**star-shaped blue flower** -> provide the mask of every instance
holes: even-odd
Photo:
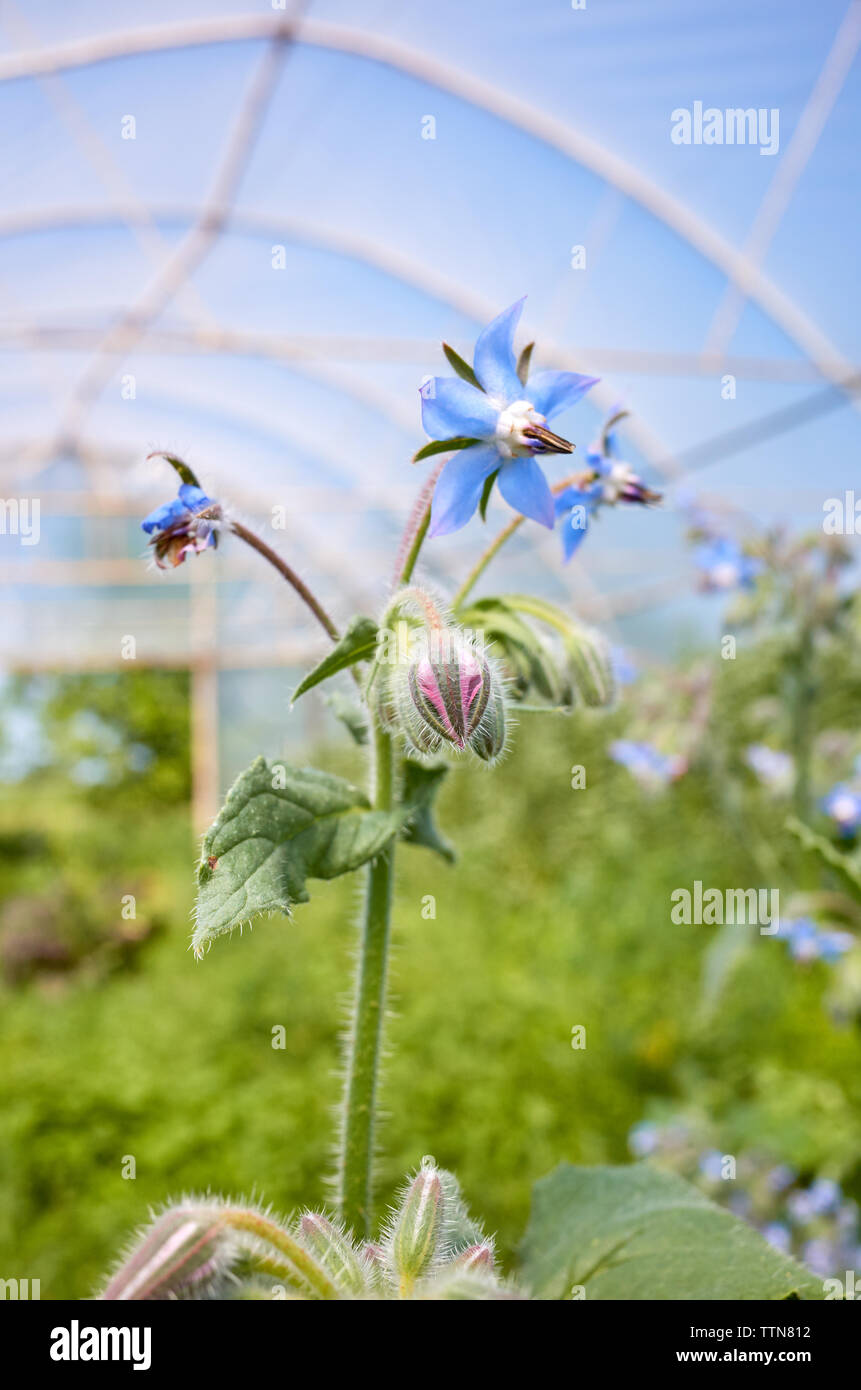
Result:
[[[514,509],[552,529],[554,522],[554,498],[535,456],[547,452],[571,453],[572,445],[546,429],[546,423],[581,398],[598,379],[570,372],[544,371],[536,373],[525,385],[519,377],[512,343],[523,308],[523,298],[504,311],[482,331],[476,343],[473,372],[478,385],[459,378],[433,378],[421,388],[423,427],[432,440],[444,441],[467,438],[476,442],[459,450],[445,465],[434,493],[429,536],[441,536],[466,526],[478,507],[487,480],[496,474],[500,493]]]
[[[601,506],[614,506],[621,502],[647,505],[660,500],[660,494],[647,487],[628,464],[610,457],[608,451],[612,437],[608,435],[604,442],[604,453],[597,444],[587,452],[586,459],[589,471],[583,474],[575,484],[565,489],[555,497],[555,515],[560,519],[563,553],[566,562],[571,559],[585,537],[591,517]]]

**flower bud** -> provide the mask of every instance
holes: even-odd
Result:
[[[494,1253],[492,1247],[487,1241],[468,1247],[459,1253],[453,1261],[451,1266],[465,1271],[492,1272],[494,1268]]]
[[[320,1262],[331,1276],[341,1293],[358,1295],[367,1291],[368,1283],[362,1258],[356,1251],[347,1237],[321,1214],[308,1212],[303,1215],[300,1222],[301,1236],[306,1247]]]
[[[452,627],[426,630],[417,638],[412,655],[395,684],[395,696],[400,722],[409,743],[421,754],[436,753],[447,744],[462,752],[468,748],[485,762],[499,755],[505,738],[505,709],[500,677],[486,657],[475,649],[463,633]]]
[[[611,654],[608,644],[602,634],[593,629],[577,625],[567,636],[565,644],[568,658],[568,668],[575,695],[588,707],[601,708],[612,704],[616,693],[616,683]]]
[[[432,1167],[423,1167],[407,1188],[392,1224],[389,1239],[389,1260],[402,1294],[409,1293],[417,1280],[432,1269],[437,1257],[443,1233],[444,1205],[442,1186],[438,1172]]]
[[[220,1207],[202,1204],[193,1206],[181,1206],[170,1208],[157,1218],[110,1281],[101,1298],[110,1301],[162,1300],[172,1297],[194,1295],[204,1283],[229,1264],[234,1246],[226,1230]]]

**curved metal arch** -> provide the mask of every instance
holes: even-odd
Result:
[[[264,15],[239,16],[171,24],[69,42],[0,58],[0,81],[66,70],[122,57],[180,48],[286,36],[301,44],[360,57],[416,78],[516,127],[558,151],[635,201],[716,266],[745,297],[755,303],[806,354],[827,381],[841,389],[852,374],[851,365],[818,326],[747,256],[686,205],[632,165],[591,138],[571,129],[565,122],[475,76],[391,38],[322,21]],[[861,411],[861,402],[850,393],[852,404]]]
[[[494,317],[500,306],[444,274],[366,236],[289,217],[282,219],[273,214],[223,209],[223,227],[284,239],[345,256],[402,282],[481,325]],[[670,450],[638,416],[630,416],[619,427],[661,476],[674,477],[679,472]],[[70,225],[68,211],[51,211],[40,215],[16,214],[0,217],[0,236]],[[576,371],[588,370],[589,364],[561,344],[542,341],[535,358],[558,367]],[[605,382],[599,382],[592,390],[589,398],[607,415],[618,405],[619,392]],[[186,221],[194,221],[196,209],[172,206],[148,209],[157,219],[174,217]],[[76,214],[79,225],[103,225],[107,214],[103,209],[82,209]],[[109,212],[110,220],[128,225],[128,217]]]

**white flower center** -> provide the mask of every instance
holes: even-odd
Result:
[[[831,813],[834,819],[842,823],[849,823],[855,820],[857,813],[857,806],[854,798],[847,795],[840,795],[834,799],[831,805]]]
[[[608,474],[603,479],[603,496],[605,501],[609,503],[616,503],[626,485],[635,479],[634,471],[627,463],[617,462],[612,465]]]
[[[500,453],[507,458],[522,456],[531,452],[530,443],[523,431],[530,426],[545,424],[545,417],[536,411],[533,405],[524,399],[509,405],[500,412],[497,420],[494,440]]]

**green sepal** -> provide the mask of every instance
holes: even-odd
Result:
[[[200,488],[199,480],[193,470],[179,457],[164,451],[156,451],[147,456],[150,458],[161,458],[165,460],[172,466],[179,476],[182,483]]]
[[[479,512],[482,522],[486,522],[486,514],[491,494],[499,473],[498,468],[485,480],[479,504]]]
[[[413,457],[412,462],[417,463],[429,457],[442,453],[457,451],[482,442],[476,439],[468,437],[453,437],[446,440],[437,440],[431,441],[418,450]]]
[[[517,374],[521,384],[526,385],[528,379],[531,362],[531,359],[535,344],[531,342],[521,351],[517,365]]]
[[[458,376],[465,380],[478,389],[484,391],[473,369],[451,346],[444,342],[442,343],[443,351],[449,363]]]

